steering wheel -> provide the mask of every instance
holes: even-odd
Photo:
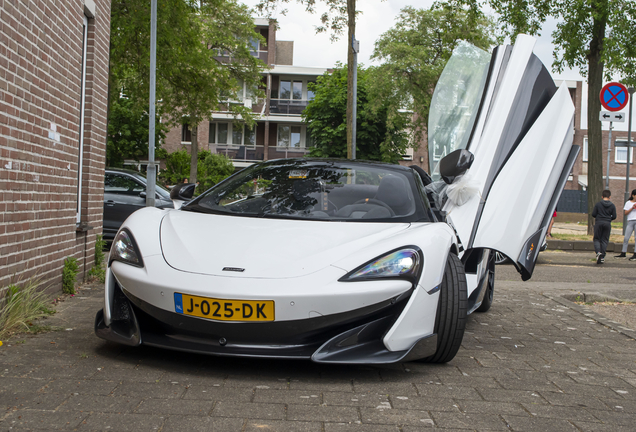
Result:
[[[368,204],[377,205],[383,207],[389,211],[391,216],[395,216],[395,213],[391,207],[382,201],[372,198],[368,198],[370,199],[364,199],[360,200],[354,204]]]

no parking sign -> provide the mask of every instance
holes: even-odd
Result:
[[[603,107],[609,111],[620,111],[627,105],[629,97],[627,88],[622,84],[616,82],[612,82],[604,85],[600,93],[600,100]]]

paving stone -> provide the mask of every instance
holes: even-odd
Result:
[[[412,396],[408,397],[402,396],[390,396],[392,407],[398,409],[424,410],[429,411],[440,411],[459,412],[459,404],[454,399],[446,398],[423,396]]]
[[[468,413],[459,415],[443,412],[433,412],[432,417],[435,422],[436,426],[443,428],[456,429],[468,429],[473,430],[477,429],[490,430],[509,430],[507,427],[505,422],[497,415],[488,414]]]
[[[178,384],[164,383],[153,383],[137,382],[123,381],[114,391],[115,396],[130,396],[145,397],[152,396],[153,398],[176,399],[180,398],[186,393],[186,387]]]
[[[183,399],[203,400],[232,402],[239,403],[252,401],[254,391],[250,388],[225,388],[220,386],[192,385],[186,389]]]
[[[9,408],[19,409],[55,410],[58,407],[63,404],[65,400],[69,397],[68,395],[50,394],[46,394],[30,392],[19,391],[17,392],[12,392],[0,393],[0,409],[11,409]]]
[[[360,414],[362,423],[367,424],[410,425],[418,425],[432,424],[431,417],[428,411],[422,410],[389,409],[367,408],[360,408]]]
[[[281,420],[285,418],[285,404],[254,403],[234,403],[221,401],[216,403],[211,415],[214,417],[230,417],[256,419]]]
[[[31,392],[35,392],[45,387],[51,380],[49,379],[28,378],[24,377],[2,377],[2,384],[0,388],[1,393],[9,392],[24,391]]]
[[[569,394],[558,392],[540,392],[541,396],[548,401],[551,405],[560,406],[566,406],[575,408],[579,407],[588,408],[599,409],[603,410],[608,408],[606,405],[594,395],[590,394]]]
[[[171,415],[166,420],[160,432],[238,432],[242,431],[246,420],[239,418],[218,418],[195,416],[181,416]]]
[[[385,394],[361,393],[333,392],[324,392],[322,395],[323,404],[327,406],[340,406],[363,407],[374,407],[390,405],[389,397]]]
[[[253,401],[261,403],[273,403],[296,404],[300,404],[317,405],[322,403],[321,393],[308,390],[279,390],[257,389],[254,392]],[[352,397],[349,393],[346,394]]]
[[[76,396],[70,396],[63,405],[58,408],[59,411],[99,412],[106,413],[119,413],[132,412],[141,402],[141,398],[129,397],[125,396],[121,397],[97,395],[78,395]]]
[[[250,420],[248,420],[244,430],[246,432],[322,432],[322,424],[319,422],[306,422],[296,421],[292,422],[286,421],[251,420]]]
[[[596,418],[603,423],[609,424],[626,425],[630,425],[633,427],[636,423],[636,414],[618,412],[615,410],[599,410],[589,409],[588,411]]]
[[[480,413],[493,415],[508,414],[519,416],[529,415],[526,409],[523,408],[522,404],[517,403],[482,401],[475,401],[463,400],[457,402],[460,411],[467,413]],[[434,411],[441,411],[439,410],[431,410]]]
[[[63,378],[61,379],[55,379],[42,388],[42,392],[47,393],[53,393],[69,395],[77,394],[86,395],[107,395],[112,393],[118,385],[118,382],[97,380],[80,380]]]
[[[594,423],[590,423],[582,421],[577,420],[573,420],[572,423],[582,431],[585,432],[633,432],[634,430],[633,424],[631,425],[604,424]]]
[[[292,379],[289,384],[289,388],[292,390],[311,390],[315,391],[350,392],[354,391],[353,383],[352,380],[346,380],[342,381],[334,380],[307,380],[303,381]],[[367,388],[360,389],[356,388],[357,391],[367,392],[372,390]],[[365,385],[370,385],[372,386],[377,384],[374,379],[373,384],[365,383]]]
[[[10,428],[21,429],[45,430],[58,429],[64,429],[71,430],[77,427],[84,419],[88,417],[88,414],[76,412],[59,412],[47,410],[18,410],[10,413],[3,421],[0,425],[4,430],[9,430]]]
[[[472,387],[466,387],[442,385],[422,384],[416,384],[419,394],[423,397],[436,398],[434,397],[447,398],[465,399],[474,400],[480,400],[482,399],[479,393]]]
[[[210,401],[180,400],[168,399],[157,399],[151,398],[143,400],[136,408],[134,412],[144,414],[165,414],[188,415],[200,415],[205,416],[209,415],[212,410],[214,403]]]
[[[581,408],[574,410],[570,407],[543,405],[530,405],[521,403],[528,412],[530,412],[531,416],[544,418],[561,419],[572,420],[577,419],[588,422],[598,422],[598,419],[592,415],[589,411],[584,408]]]
[[[547,404],[546,400],[542,398],[538,392],[518,390],[503,390],[486,388],[484,389],[480,389],[479,392],[485,401],[505,402],[515,402],[520,403],[524,402],[531,405],[538,404]]]
[[[400,428],[395,425],[375,425],[367,424],[345,423],[324,423],[324,431],[327,432],[399,432]]]
[[[123,431],[130,431],[133,424],[135,432],[156,431],[161,428],[165,420],[165,416],[161,415],[115,413],[93,413],[81,422],[78,431],[89,430],[93,430]]]
[[[335,406],[327,406],[289,405],[287,408],[287,421],[307,421],[330,422],[355,422],[360,420],[358,409],[353,407]]]
[[[512,415],[503,414],[502,416],[505,422],[515,431],[577,431],[576,427],[570,422],[566,420],[548,418],[512,416]]]

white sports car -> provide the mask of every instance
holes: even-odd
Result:
[[[467,314],[490,309],[494,291],[494,250],[510,258],[525,280],[530,278],[551,216],[579,150],[572,146],[574,108],[567,87],[557,88],[545,67],[532,52],[534,39],[521,35],[514,46],[498,46],[491,55],[464,43],[456,49],[435,89],[429,122],[430,176],[419,168],[349,160],[291,159],[260,162],[234,175],[192,200],[192,185],[180,185],[171,191],[177,209],[144,208],[132,214],[123,224],[112,245],[106,277],[105,304],[96,317],[95,330],[98,337],[132,346],[142,344],[213,355],[311,359],[327,363],[386,363],[417,360],[448,363],[461,345]]]

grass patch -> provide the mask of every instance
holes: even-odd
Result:
[[[77,258],[69,257],[65,259],[63,270],[63,292],[69,294],[75,294],[75,287],[76,279],[79,269]]]
[[[7,289],[4,302],[0,308],[0,339],[4,339],[13,334],[18,332],[39,333],[50,330],[50,326],[43,326],[33,322],[37,319],[52,314],[55,312],[51,307],[51,297],[39,289],[40,281],[38,278],[31,278],[23,286],[11,284]]]
[[[97,235],[95,245],[95,249],[94,254],[95,262],[93,267],[88,271],[88,277],[91,281],[97,279],[101,283],[105,283],[105,271],[103,267],[104,260],[105,256],[104,250],[106,246],[107,242],[104,240],[102,235]]]

